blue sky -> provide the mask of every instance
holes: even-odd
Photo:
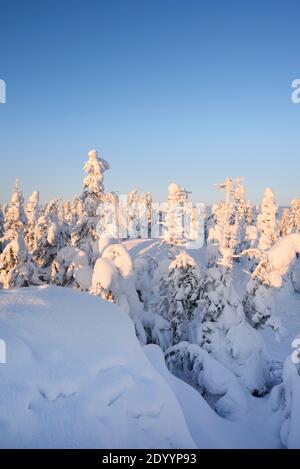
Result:
[[[291,103],[291,82],[300,76],[300,2],[296,0],[279,1],[123,0],[25,0],[1,0],[0,35],[0,77],[7,83],[7,104],[0,106],[0,156],[1,160],[0,201],[9,199],[15,176],[19,177],[26,197],[33,189],[39,189],[43,200],[57,196],[68,198],[81,191],[83,175],[82,169],[88,149],[96,148],[112,166],[105,179],[106,189],[124,193],[135,188],[153,192],[155,198],[165,198],[167,184],[174,180],[192,191],[194,199],[210,203],[221,197],[213,185],[226,177],[243,176],[249,197],[259,203],[265,185],[273,188],[281,204],[287,204],[293,197],[300,196],[300,106]]]

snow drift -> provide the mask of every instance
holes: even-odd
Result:
[[[0,447],[5,448],[110,448],[140,447],[167,448],[191,448],[195,447],[179,404],[173,392],[147,359],[136,338],[133,325],[129,317],[116,306],[91,295],[59,287],[37,287],[24,289],[0,291],[0,337],[5,340],[7,348],[7,364],[0,364]]]

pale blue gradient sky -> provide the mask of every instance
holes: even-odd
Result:
[[[105,174],[106,189],[124,193],[135,188],[153,192],[156,198],[165,198],[167,183],[175,180],[193,192],[193,198],[210,203],[221,197],[213,185],[228,176],[245,178],[248,196],[258,202],[266,185],[273,187],[281,204],[287,204],[292,197],[300,196],[300,107],[291,103],[291,81],[300,77],[300,2],[296,0],[235,1],[167,0],[25,0],[1,0],[0,37],[0,77],[7,82],[7,104],[0,106],[0,154],[1,162],[0,201],[9,199],[15,176],[19,177],[26,196],[34,189],[39,189],[43,200],[56,196],[69,198],[75,193],[80,193],[83,176],[82,167],[88,150],[94,147],[111,163],[111,170]]]

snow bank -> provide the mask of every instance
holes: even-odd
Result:
[[[232,417],[236,414],[245,412],[247,409],[247,403],[246,396],[242,388],[237,379],[230,370],[224,367],[221,363],[217,361],[203,349],[196,345],[186,342],[182,342],[170,348],[165,352],[167,365],[171,372],[181,378],[187,380],[203,394],[214,409],[223,417]]]
[[[256,428],[256,424],[253,429],[247,420],[246,422],[233,422],[223,419],[215,413],[198,391],[188,384],[171,374],[167,369],[162,350],[157,346],[152,344],[144,347],[144,351],[155,368],[163,377],[175,394],[180,404],[193,439],[199,447],[203,449],[216,448],[263,448],[272,446],[269,441],[266,441],[266,436],[263,429]]]
[[[0,446],[4,448],[123,448],[127,447],[186,448],[195,446],[176,397],[145,356],[136,338],[132,322],[119,308],[94,296],[69,289],[50,286],[6,291],[0,291],[0,336],[7,344],[7,364],[0,364]]]

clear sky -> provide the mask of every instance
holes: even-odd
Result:
[[[7,103],[0,106],[0,201],[8,200],[16,175],[26,196],[34,189],[39,189],[43,200],[57,196],[68,198],[81,191],[83,175],[82,169],[88,149],[95,148],[112,166],[105,179],[106,189],[124,193],[135,188],[152,192],[156,198],[165,198],[167,184],[174,180],[193,192],[193,198],[208,203],[218,200],[220,196],[213,185],[228,176],[244,178],[248,196],[258,202],[266,185],[273,187],[281,204],[287,204],[292,197],[300,196],[300,106],[291,103],[291,82],[300,76],[300,0],[238,0],[18,0],[0,0],[0,77],[7,83]]]

